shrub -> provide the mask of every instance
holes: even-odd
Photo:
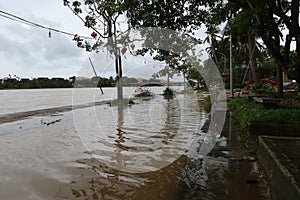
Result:
[[[135,104],[135,103],[131,98],[127,99],[129,98],[125,98],[120,100],[116,99],[112,100],[107,102],[107,104],[109,104],[111,106],[125,106]]]
[[[163,95],[166,96],[174,96],[174,90],[168,87],[163,91]]]
[[[249,90],[252,93],[256,94],[261,93],[265,93],[269,95],[275,92],[275,88],[269,83],[265,83],[259,82],[255,84],[252,84]]]
[[[270,124],[268,123],[275,124],[279,124],[283,123],[292,124],[299,124],[300,122],[300,110],[294,109],[264,109],[263,105],[258,103],[250,102],[248,101],[247,97],[239,97],[241,98],[236,98],[232,99],[229,103],[229,107],[233,110],[233,115],[240,127],[245,129],[250,122],[259,123]]]
[[[138,97],[149,97],[153,95],[153,94],[149,89],[145,88],[142,88],[140,87],[135,90],[136,94],[133,96]]]

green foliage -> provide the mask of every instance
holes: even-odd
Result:
[[[168,77],[173,78],[176,73],[178,73],[178,71],[169,67],[170,66],[164,66],[166,67],[157,72],[152,75],[152,76],[154,79],[166,76],[170,76]]]
[[[264,109],[263,105],[258,103],[250,102],[248,101],[247,97],[239,97],[241,98],[236,98],[232,99],[229,103],[229,107],[233,110],[233,115],[236,120],[240,126],[242,128],[246,128],[249,123],[257,123],[270,124],[268,123],[275,124],[280,124],[284,123],[291,124],[299,124],[300,122],[300,110],[294,109]]]
[[[298,60],[296,59],[298,59],[297,54],[295,51],[291,51],[293,52],[290,52],[289,59],[290,57],[291,63],[289,66],[288,70],[289,72],[293,72],[300,71],[300,61]]]
[[[122,76],[122,82],[123,86],[136,86],[137,83],[138,85],[138,80],[136,78],[124,76],[123,78]]]
[[[193,85],[193,81],[196,81],[197,85],[196,84],[195,89],[199,89],[205,87],[206,87],[205,82],[202,76],[201,77],[200,69],[197,69],[193,67],[189,68],[189,69],[187,73],[187,76],[186,77],[190,84],[191,85]]]
[[[133,27],[159,27],[188,32],[193,32],[193,30],[197,29],[206,18],[207,16],[207,10],[203,9],[204,4],[202,2],[194,0],[188,1],[177,0],[159,1],[148,1],[132,0],[131,6],[128,7],[128,11],[127,16],[129,17],[129,21]]]
[[[265,78],[274,79],[276,75],[276,70],[277,64],[274,59],[270,59],[272,60],[264,61],[259,67],[259,74],[261,78]]]
[[[26,89],[45,88],[68,88],[73,87],[74,82],[70,79],[58,78],[54,78],[50,79],[46,77],[42,77],[44,78],[33,78],[32,80],[28,79],[24,79],[18,78],[19,79],[13,78],[5,78],[4,80],[0,81],[0,88],[7,89]]]
[[[272,71],[277,69],[276,68],[277,65],[274,59],[271,59],[273,60],[263,62],[260,67],[260,69]]]
[[[163,95],[166,96],[174,96],[174,90],[168,87],[163,91]]]
[[[75,82],[75,87],[114,87],[116,82],[113,78],[113,77],[108,78],[102,77],[92,77],[91,79],[87,78],[77,78]]]
[[[122,31],[119,25],[119,20],[124,13],[128,10],[130,6],[134,6],[134,4],[131,4],[130,1],[124,0],[112,0],[108,1],[104,0],[85,0],[81,1],[67,0],[63,0],[65,6],[69,8],[84,24],[88,28],[92,29],[97,35],[97,40],[85,40],[88,38],[84,38],[84,39],[77,35],[74,36],[73,40],[77,43],[77,47],[83,48],[87,51],[94,51],[98,52],[100,47],[104,44],[109,43],[109,46],[116,47],[117,43],[121,43],[116,41],[116,37]],[[128,25],[130,24],[123,23],[122,29]],[[115,38],[114,42],[110,39],[113,37]],[[121,40],[125,42],[124,36]]]
[[[111,101],[107,102],[107,104],[109,104],[111,106],[126,106],[135,104],[136,103],[132,100],[134,99],[128,98],[124,98],[122,99],[115,99]]]
[[[299,93],[300,93],[300,83],[298,83],[295,88],[295,91]]]
[[[300,101],[300,93],[298,92],[296,93],[285,93],[284,96],[285,99],[291,99],[295,100]]]
[[[157,31],[152,32],[152,30],[142,31],[142,35],[145,39],[145,46],[151,46],[151,48],[145,48],[136,52],[140,55],[144,55],[148,52],[153,56],[155,60],[164,61],[171,67],[174,69],[170,74],[171,78],[174,74],[182,72],[185,74],[192,65],[187,61],[187,50],[192,50],[190,49],[201,42],[194,36],[194,31],[198,29],[205,19],[207,11],[201,7],[204,5],[200,2],[195,0],[189,1],[174,0],[166,1],[143,1],[133,0],[131,6],[128,7],[127,14],[130,23],[134,28],[149,27],[158,27],[163,28],[162,33],[159,37],[160,41],[169,41],[168,44],[164,44],[164,50],[159,48],[161,46],[157,40]],[[157,77],[166,76],[168,69],[163,69],[152,76]],[[164,31],[171,29],[179,32]],[[185,36],[189,33],[189,37]]]
[[[276,63],[281,65],[285,70],[289,70],[289,75],[298,82],[300,81],[300,52],[290,52],[291,43],[294,37],[298,37],[295,34],[299,28],[299,0],[283,1],[263,1],[259,0],[233,1],[212,0],[212,7],[209,8],[210,16],[207,22],[210,24],[220,24],[228,20],[231,27],[224,31],[226,35],[231,33],[235,48],[242,44],[247,43],[247,39],[249,35],[262,39],[269,52],[276,61]],[[282,38],[285,42],[283,47],[281,47],[281,42]],[[300,41],[299,40],[295,42],[299,45]],[[199,0],[202,2],[207,2],[204,0]],[[235,57],[239,58],[235,52]],[[217,4],[221,2],[225,2],[222,4]],[[286,34],[283,34],[283,29]],[[281,16],[279,17],[273,17],[275,16]]]
[[[266,94],[270,95],[275,92],[275,88],[271,85],[273,84],[267,83],[265,84],[261,82],[259,82],[255,84],[252,84],[249,90],[249,92],[256,94],[262,93],[266,93]]]
[[[97,84],[97,87],[114,87],[115,85],[116,84],[114,79],[113,78],[113,77],[108,78],[102,77],[101,76]]]

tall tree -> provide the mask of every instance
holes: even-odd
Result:
[[[134,6],[128,7],[128,15],[130,23],[134,27],[156,27],[167,28],[173,30],[178,30],[191,33],[200,26],[205,19],[207,14],[207,10],[203,9],[204,4],[196,0],[130,0]]]
[[[65,6],[67,6],[82,21],[86,27],[90,28],[94,31],[91,36],[97,39],[93,41],[85,41],[77,35],[73,38],[77,43],[77,47],[84,48],[88,51],[98,51],[101,46],[106,48],[114,55],[115,59],[115,66],[117,86],[117,93],[118,99],[123,99],[122,80],[122,64],[121,59],[120,44],[126,42],[126,32],[129,28],[129,24],[125,24],[121,27],[119,24],[121,18],[125,15],[127,8],[131,5],[131,1],[123,0],[89,0],[75,1],[63,0]],[[119,41],[118,38],[121,34],[123,36]]]
[[[236,19],[237,16],[246,16],[248,20],[233,20],[236,24],[244,27],[244,31],[247,32],[251,30],[252,34],[262,39],[268,50],[276,61],[277,65],[278,95],[283,96],[282,74],[282,70],[288,71],[291,78],[296,80],[299,85],[300,81],[300,45],[299,6],[299,0],[267,0],[263,1],[259,0],[230,0],[219,7],[213,6],[211,12],[219,21],[219,23],[233,16]],[[291,44],[293,40],[296,42],[296,57],[297,68],[290,59]],[[221,0],[217,0],[213,2],[222,2]],[[283,48],[281,48],[281,43],[284,43]],[[284,29],[287,34],[282,33]]]
[[[167,63],[172,62],[172,67],[179,71],[181,71],[185,77],[189,68],[185,66],[183,60],[186,60],[189,55],[185,52],[201,42],[194,37],[195,30],[199,29],[201,25],[206,18],[207,13],[206,9],[202,9],[203,4],[196,0],[165,0],[161,1],[153,0],[133,0],[135,7],[128,7],[127,15],[129,18],[129,22],[134,28],[151,27],[159,27],[167,31],[162,31],[159,40],[165,45],[156,44],[157,38],[157,32],[153,34],[151,31],[143,32],[143,35],[146,39],[144,44],[155,44],[156,48],[149,48],[139,52],[139,53],[143,54],[146,52],[150,52],[156,60],[164,61]],[[189,38],[193,38],[193,41],[189,39],[185,39],[188,34]],[[166,45],[163,41],[169,41],[169,44]],[[164,45],[164,50],[159,48]],[[179,36],[178,31],[183,35]],[[172,32],[167,30],[174,30]]]

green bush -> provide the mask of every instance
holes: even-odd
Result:
[[[298,83],[295,88],[296,93],[297,92],[300,92],[300,85]]]
[[[265,84],[261,82],[259,82],[255,84],[252,84],[249,90],[252,93],[256,94],[260,93],[264,93],[271,94],[275,92],[275,88],[271,85],[273,84],[267,83],[265,83]]]
[[[132,100],[134,99],[128,98],[124,98],[120,100],[116,99],[114,99],[110,101],[107,102],[107,104],[109,104],[111,106],[123,106],[132,105],[136,103]]]
[[[229,107],[233,110],[233,115],[236,120],[240,126],[242,128],[246,128],[249,122],[259,123],[270,124],[268,123],[275,124],[279,124],[283,123],[292,124],[300,124],[300,110],[294,109],[264,109],[263,105],[253,102],[249,102],[247,98],[248,97],[239,97],[241,98],[236,98],[232,99],[229,103]]]
[[[174,94],[174,90],[168,87],[163,91],[163,95],[166,96],[173,96]]]

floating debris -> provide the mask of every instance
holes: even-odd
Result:
[[[59,120],[54,120],[54,121],[46,123],[46,122],[43,124],[47,123],[45,124],[48,126],[57,122],[59,122],[63,119],[57,119]]]

